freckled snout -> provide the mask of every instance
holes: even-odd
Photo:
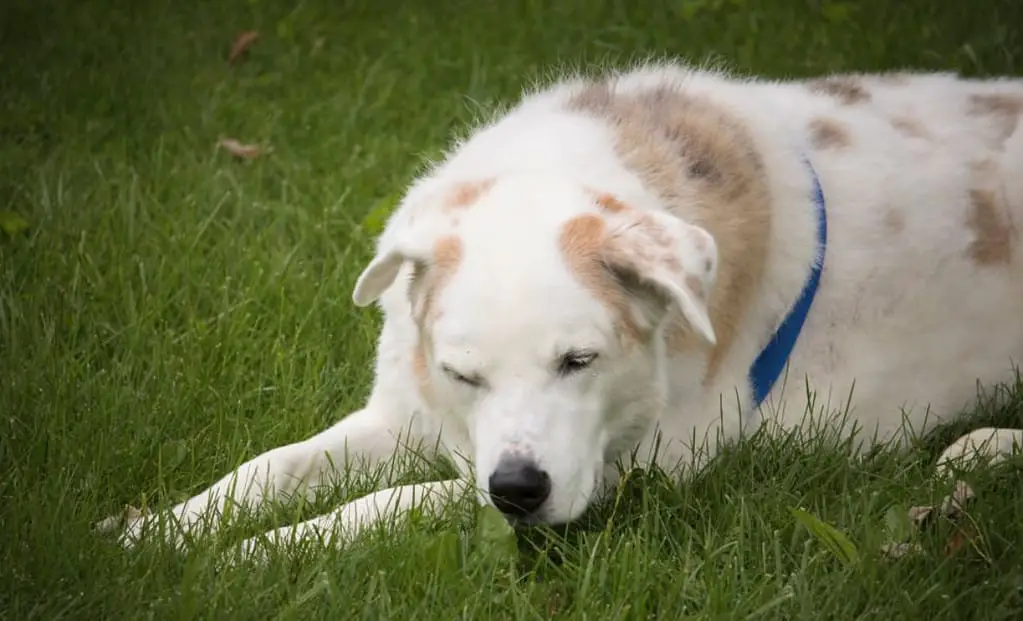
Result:
[[[503,457],[489,477],[489,495],[494,506],[507,516],[518,518],[528,517],[538,511],[551,494],[551,479],[548,473],[540,468],[535,461],[521,457]]]

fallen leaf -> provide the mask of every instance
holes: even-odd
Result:
[[[4,210],[0,210],[0,229],[8,235],[13,236],[25,231],[29,228],[29,222],[19,215],[13,212]]]
[[[228,58],[228,63],[233,64],[259,39],[259,35],[258,31],[243,31],[237,35],[231,47]]]
[[[905,513],[912,527],[908,535],[903,531],[902,520],[895,512],[899,510],[893,508],[886,516],[886,523],[890,539],[912,539],[914,535],[928,527],[935,517],[944,518],[956,525],[956,531],[945,544],[944,555],[950,556],[967,544],[976,545],[980,538],[973,524],[961,525],[964,517],[969,521],[965,508],[967,502],[976,497],[972,487],[964,481],[958,480],[952,493],[947,496],[937,505],[912,507]],[[883,554],[889,558],[899,558],[912,553],[920,553],[924,549],[917,543],[891,541],[881,547]]]
[[[980,535],[972,525],[957,528],[957,529],[948,540],[945,546],[944,552],[945,556],[951,556],[967,545],[976,547],[980,539]]]
[[[218,146],[223,148],[236,157],[243,159],[255,159],[270,150],[253,144],[246,144],[232,138],[221,138],[218,142]]]

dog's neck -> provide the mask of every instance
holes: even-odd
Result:
[[[809,274],[801,294],[752,364],[749,373],[749,380],[752,391],[752,408],[758,408],[771,390],[784,369],[795,346],[814,301],[823,269],[827,242],[827,213],[826,202],[820,182],[811,162],[807,160],[808,172],[812,179],[812,193],[813,205],[817,220],[818,257]]]

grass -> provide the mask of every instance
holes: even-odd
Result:
[[[682,488],[651,474],[626,484],[621,502],[577,530],[528,536],[514,554],[480,532],[471,512],[339,550],[316,551],[258,569],[217,569],[215,545],[179,555],[155,545],[130,554],[90,531],[91,524],[127,503],[169,503],[199,490],[259,451],[308,436],[359,405],[367,394],[377,314],[349,303],[353,281],[367,260],[381,211],[448,135],[550,68],[668,54],[723,59],[738,70],[778,76],[903,67],[958,70],[971,75],[1020,73],[1020,11],[1013,0],[968,3],[693,0],[689,2],[538,1],[403,3],[392,0],[216,0],[201,3],[13,0],[0,11],[0,210],[25,220],[28,230],[0,237],[0,612],[4,619],[237,618],[556,618],[849,619],[1012,619],[1023,614],[1023,571],[1018,562],[1023,533],[1023,478],[1012,474],[979,481],[974,517],[983,536],[980,548],[945,557],[936,534],[921,557],[888,564],[876,555],[889,507],[926,502],[943,492],[924,483],[942,443],[967,426],[946,430],[898,458],[884,453],[855,464],[833,447],[799,450],[761,440],[733,448],[704,477]],[[795,519],[789,507],[801,507],[847,534],[860,560],[845,564]],[[235,161],[213,147],[221,135],[273,146],[273,152],[252,162]],[[236,33],[247,28],[263,33],[243,63],[228,67],[225,53]],[[1006,406],[980,408],[986,420],[1019,424],[1023,397]]]

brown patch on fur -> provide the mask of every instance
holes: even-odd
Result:
[[[818,149],[841,148],[848,146],[851,140],[848,132],[842,124],[835,120],[823,118],[817,118],[810,123],[809,127],[811,134],[811,141],[814,147]]]
[[[1004,94],[974,94],[969,99],[967,112],[970,116],[989,118],[994,127],[995,134],[992,138],[992,147],[1000,149],[1016,130],[1020,117],[1023,112],[1023,96]]]
[[[970,193],[971,209],[967,218],[967,225],[974,234],[974,239],[968,249],[968,255],[977,266],[988,266],[1002,264],[1007,264],[1011,261],[1016,230],[1007,212],[1000,207],[996,192],[988,189],[972,189]]]
[[[870,101],[871,96],[859,79],[853,76],[830,76],[809,81],[806,85],[811,92],[829,95],[848,105]]]
[[[431,397],[431,392],[426,353],[430,347],[431,339],[430,327],[440,315],[436,305],[436,299],[441,289],[448,283],[462,261],[462,242],[456,235],[449,235],[439,239],[435,242],[430,262],[414,262],[409,288],[409,296],[413,318],[418,328],[418,336],[412,359],[413,373],[416,379],[421,396],[428,401]]]
[[[605,266],[603,259],[606,248],[606,227],[602,217],[592,214],[584,214],[573,218],[563,225],[558,241],[560,249],[570,269],[584,286],[609,310],[616,319],[618,332],[626,342],[642,342],[650,336],[636,322],[632,314],[629,301],[624,290]]]
[[[892,208],[884,215],[884,225],[889,232],[893,234],[900,234],[905,228],[905,217],[903,213],[896,209]]]
[[[413,349],[412,360],[413,373],[417,380],[421,382],[425,381],[428,377],[428,374],[426,358],[422,348],[418,346]]]
[[[906,137],[922,139],[930,139],[932,134],[918,121],[910,117],[900,116],[891,119],[891,124],[894,129]]]
[[[597,196],[596,201],[602,208],[612,213],[619,213],[624,212],[627,208],[618,198],[610,194],[605,193]]]
[[[481,181],[461,183],[449,191],[444,202],[444,209],[449,210],[463,209],[474,203],[486,192],[492,187],[495,182],[492,178]]]
[[[619,156],[662,200],[669,212],[709,231],[718,245],[719,263],[717,281],[707,306],[718,342],[710,354],[705,382],[713,381],[756,294],[763,273],[771,225],[768,185],[756,144],[740,120],[709,99],[665,86],[624,94],[614,93],[608,82],[596,82],[581,89],[569,102],[568,107],[606,120],[615,131]],[[673,318],[667,334],[668,347],[676,350],[696,348],[698,337],[686,327],[680,313]]]
[[[431,397],[431,385],[429,373],[427,367],[427,360],[425,350],[425,342],[420,338],[413,349],[412,356],[412,367],[413,375],[416,381],[417,387],[421,395],[425,400],[429,401]]]
[[[462,253],[462,242],[457,236],[449,235],[439,239],[434,243],[433,255],[429,263],[415,263],[409,293],[414,319],[421,329],[436,319],[438,315],[435,305],[436,298],[440,290],[451,278],[461,261]]]

